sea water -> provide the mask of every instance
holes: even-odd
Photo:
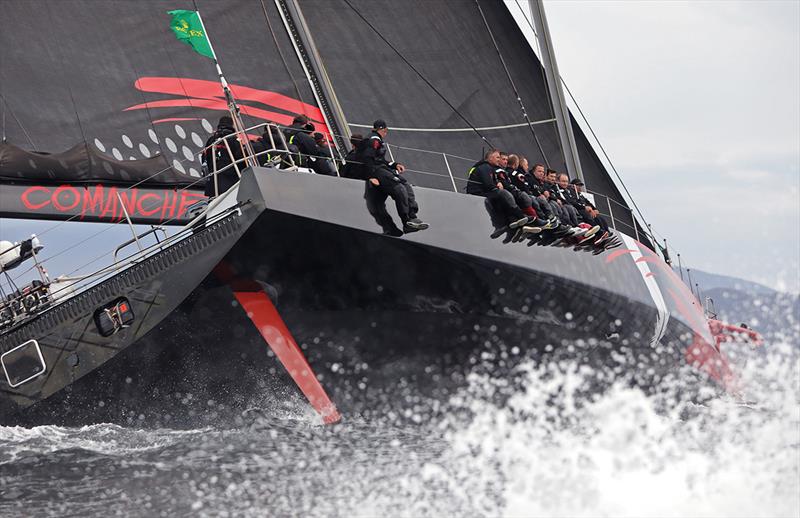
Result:
[[[595,393],[585,390],[596,372],[568,362],[543,365],[523,364],[517,372],[525,382],[507,398],[494,397],[505,381],[476,373],[466,388],[446,402],[448,411],[401,421],[346,416],[341,424],[325,427],[305,405],[263,411],[242,426],[180,430],[148,430],[105,424],[76,428],[45,426],[32,428],[0,427],[0,516],[85,515],[164,516],[642,516],[800,516],[800,368],[797,345],[789,340],[757,350],[745,345],[728,346],[737,362],[745,389],[740,397],[682,398],[679,391],[646,392],[619,382]]]

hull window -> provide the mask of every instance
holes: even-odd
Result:
[[[37,340],[30,340],[0,355],[0,362],[8,384],[13,388],[21,385],[43,374],[46,370],[46,365]]]

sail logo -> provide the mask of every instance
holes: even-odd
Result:
[[[191,37],[203,37],[204,33],[201,30],[191,29],[189,24],[186,20],[181,20],[179,25],[173,25],[173,30],[179,31]]]
[[[183,224],[188,218],[187,209],[199,201],[207,199],[201,192],[186,190],[106,187],[102,185],[78,186],[63,184],[56,186],[36,185],[23,188],[16,197],[17,211],[27,217],[45,217],[49,219],[65,219],[73,217],[80,221],[118,222],[124,219],[126,212],[135,223],[164,223]]]

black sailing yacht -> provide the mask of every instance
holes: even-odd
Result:
[[[121,223],[133,229],[128,256],[63,288],[37,291],[36,304],[23,302],[32,289],[15,285],[9,262],[0,261],[8,281],[0,339],[0,424],[69,423],[116,420],[176,425],[223,418],[269,402],[293,401],[302,394],[328,423],[338,420],[342,412],[376,413],[420,407],[426,398],[444,398],[483,359],[508,369],[522,357],[544,358],[563,347],[597,363],[622,350],[633,358],[628,374],[650,384],[687,364],[728,389],[735,383],[696,298],[658,254],[580,128],[558,98],[560,87],[540,1],[530,5],[544,49],[541,64],[513,19],[512,7],[495,1],[231,0],[199,6],[252,139],[268,125],[287,126],[296,114],[306,114],[330,141],[333,159],[345,155],[348,137],[379,116],[391,123],[390,152],[406,165],[429,229],[398,238],[385,236],[363,205],[364,182],[240,162],[234,166],[241,181],[222,195],[206,201],[199,155],[215,121],[229,109],[211,65],[172,38],[161,1],[128,3],[52,2],[3,2],[4,29],[0,35],[0,89],[5,121],[0,149],[0,217]],[[495,240],[482,198],[463,195],[466,170],[490,143],[525,153],[532,160],[582,177],[623,242],[612,250],[565,242]],[[25,50],[17,46],[41,19],[45,12],[53,37]],[[21,254],[22,245],[8,244],[0,252],[38,262],[37,253]],[[178,230],[152,242],[170,224]],[[193,9],[185,0],[169,7]]]

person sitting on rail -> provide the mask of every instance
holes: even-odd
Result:
[[[533,194],[538,200],[545,214],[549,218],[554,218],[559,219],[560,211],[554,210],[550,203],[550,193],[547,189],[546,184],[546,179],[545,166],[541,164],[536,163],[533,168],[526,176],[527,183],[530,187]]]
[[[564,209],[564,202],[560,194],[558,186],[558,172],[552,169],[548,169],[545,178],[544,185],[549,205],[562,223],[573,227],[578,225],[577,218],[570,218],[575,215]]]
[[[366,181],[365,190],[365,197],[369,211],[384,230],[384,234],[399,236],[406,233],[427,229],[429,225],[418,218],[417,214],[419,209],[412,186],[402,175],[405,169],[403,165],[386,159],[386,145],[384,140],[389,131],[385,121],[379,119],[374,122],[372,131],[368,137],[362,140],[359,146],[358,157],[363,164]],[[391,197],[395,202],[398,214],[403,224],[403,231],[398,229],[386,211],[385,204],[387,197]]]
[[[565,193],[569,187],[569,176],[565,173],[557,173],[555,187],[556,197],[557,201],[561,207],[563,214],[566,216],[568,224],[574,227],[579,225],[580,219],[578,212],[574,206],[570,204],[565,195]]]
[[[504,185],[497,177],[497,172],[501,164],[500,158],[501,152],[496,149],[490,149],[484,156],[483,160],[479,161],[469,170],[466,190],[468,194],[486,197],[494,225],[497,230],[506,226],[510,228],[518,228],[528,223],[528,218],[518,206],[512,194],[505,189]]]
[[[240,180],[232,160],[237,162],[243,158],[242,143],[234,136],[236,132],[233,123],[233,119],[229,116],[222,116],[219,120],[216,130],[207,140],[204,147],[203,162],[206,179],[204,192],[206,196],[212,197],[219,193],[225,192]],[[244,164],[238,166],[242,168]]]
[[[309,121],[308,117],[304,115],[299,115],[294,118],[291,126],[287,128],[284,132],[289,147],[289,151],[293,153],[295,157],[295,163],[302,167],[309,167],[317,173],[325,175],[337,175],[332,165],[327,159],[330,155],[320,148],[317,143],[311,135],[315,128],[313,123]]]
[[[533,207],[531,197],[525,192],[519,188],[514,180],[514,176],[519,163],[519,159],[517,155],[511,154],[511,155],[501,152],[500,155],[500,166],[495,173],[498,179],[503,185],[504,189],[509,192],[514,196],[515,201],[524,214],[533,220],[538,218],[538,213]]]
[[[528,171],[528,160],[523,156],[519,156],[517,167],[510,172],[514,186],[529,197],[533,208],[541,219],[547,220],[552,225],[557,225],[558,221],[548,203],[539,198],[541,194],[538,190],[537,186],[531,184]],[[513,155],[509,156],[509,164],[512,165],[518,161],[512,159]]]
[[[345,178],[365,180],[362,164],[358,156],[358,147],[364,137],[360,134],[351,134],[350,141],[352,148],[345,156],[345,164],[340,169],[340,175]]]
[[[584,186],[584,184],[580,179],[576,178],[569,183],[569,187],[565,193],[567,199],[570,204],[577,209],[583,220],[590,224],[599,226],[602,231],[601,236],[595,241],[598,243],[612,237],[613,235],[605,218],[599,212],[593,204],[582,194]]]

